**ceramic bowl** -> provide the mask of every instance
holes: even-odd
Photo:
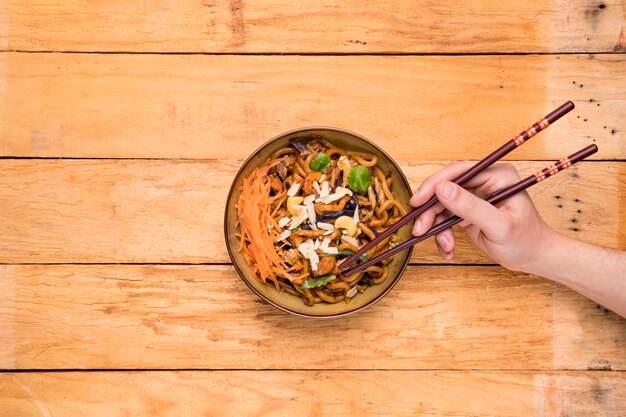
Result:
[[[242,181],[257,167],[266,161],[272,153],[278,149],[289,145],[292,140],[304,141],[315,138],[324,138],[342,149],[370,153],[378,156],[378,166],[385,172],[390,172],[393,179],[393,191],[399,201],[403,203],[407,212],[410,211],[409,201],[411,194],[411,188],[406,178],[398,166],[388,154],[371,141],[355,133],[336,128],[324,127],[313,127],[293,130],[283,133],[268,141],[255,151],[244,163],[236,175],[230,189],[225,210],[224,229],[227,250],[234,266],[240,276],[250,289],[270,304],[283,311],[305,317],[327,318],[338,317],[357,312],[371,305],[386,295],[399,280],[407,265],[410,258],[411,250],[405,251],[397,255],[389,265],[390,271],[388,278],[382,284],[371,286],[365,291],[354,296],[350,301],[333,304],[319,303],[312,306],[306,306],[301,299],[276,289],[255,279],[242,254],[237,251],[239,240],[235,235],[238,230],[236,226],[238,217],[237,205],[241,192]],[[411,232],[409,224],[398,231],[399,236],[403,241],[410,238]]]

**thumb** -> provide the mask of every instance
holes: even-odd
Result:
[[[456,184],[449,181],[440,181],[436,187],[436,195],[443,206],[451,212],[469,222],[480,228],[487,237],[491,237],[498,236],[498,230],[502,230],[507,221],[506,215],[494,206],[478,197]]]

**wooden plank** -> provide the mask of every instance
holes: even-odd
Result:
[[[420,53],[533,52],[619,52],[626,48],[620,32],[624,27],[624,1],[618,0],[590,3],[584,0],[564,1],[489,2],[485,0],[468,3],[460,0],[449,1],[444,4],[433,2],[407,2],[399,0],[380,2],[344,1],[339,3],[327,0],[303,4],[280,0],[263,0],[252,3],[235,0],[183,2],[143,1],[139,3],[113,2],[44,2],[32,0],[6,0],[0,9],[0,27],[4,27],[1,47],[6,50],[119,51],[142,52],[260,52],[373,53],[387,52]]]
[[[619,416],[626,407],[626,374],[622,372],[556,372],[552,373],[524,372],[344,371],[295,371],[273,372],[251,371],[180,371],[172,372],[0,373],[0,416],[107,416],[179,416],[183,415],[228,416],[252,415],[291,416],[295,415],[340,416],[348,415],[371,416],[391,415],[398,416],[433,415],[458,416],[596,416]]]
[[[241,161],[225,160],[189,161],[155,160],[6,160],[0,160],[0,227],[0,263],[75,263],[98,262],[147,263],[190,263],[229,262],[223,236],[223,214],[228,190]],[[563,233],[598,244],[626,249],[626,197],[622,192],[626,183],[626,162],[585,162],[530,190],[541,213],[548,223]],[[442,168],[446,163],[401,163],[414,189],[428,175]],[[455,263],[493,263],[468,241],[460,231],[461,237]],[[432,240],[419,245],[412,262],[441,263]],[[523,174],[528,175],[547,165],[547,161],[515,162]]]
[[[247,288],[230,266],[64,265],[0,266],[0,369],[139,369],[143,368],[264,369],[385,369],[626,370],[626,321],[567,289],[543,279],[507,271],[499,267],[433,266],[411,267],[390,294],[375,305],[355,315],[335,320],[304,319],[281,312],[263,302]]]
[[[578,109],[513,154],[510,159],[557,159],[594,141],[600,148],[597,159],[626,159],[626,55],[504,56],[266,56],[42,54],[0,54],[0,156],[97,157],[142,157],[244,159],[265,141],[282,132],[303,126],[328,125],[350,129],[376,141],[396,158],[408,160],[438,160],[479,159],[564,102],[573,99]]]

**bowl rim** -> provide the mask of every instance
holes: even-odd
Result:
[[[270,139],[255,149],[250,155],[242,164],[235,175],[228,193],[224,209],[224,235],[227,251],[232,265],[238,274],[240,278],[246,285],[250,289],[261,299],[276,308],[284,312],[300,317],[312,319],[330,319],[349,316],[365,309],[373,305],[386,296],[397,284],[400,280],[409,264],[414,247],[410,247],[405,261],[399,270],[397,276],[389,286],[377,296],[365,304],[353,310],[334,314],[322,315],[315,315],[298,312],[282,306],[268,298],[260,292],[252,285],[247,280],[235,260],[231,247],[228,243],[228,204],[235,189],[236,183],[243,170],[257,154],[260,151],[274,142],[288,136],[313,130],[324,130],[346,134],[357,138],[372,146],[379,152],[385,156],[398,172],[406,187],[411,191],[410,184],[406,176],[392,157],[385,151],[375,143],[361,135],[346,129],[327,126],[311,126],[293,129],[279,134]]]

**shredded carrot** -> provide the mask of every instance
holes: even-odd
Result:
[[[271,188],[272,188],[277,191],[281,189],[282,185],[279,179],[277,178],[273,178],[273,179],[271,182]]]
[[[281,160],[277,160],[271,164],[258,168],[243,181],[242,192],[238,202],[238,211],[241,236],[240,249],[253,272],[263,282],[272,281],[277,289],[279,289],[278,276],[294,281],[302,279],[304,275],[295,276],[290,273],[288,265],[283,262],[277,252],[274,244],[279,234],[277,221],[272,216],[272,205],[283,193],[274,196],[270,195],[271,185],[268,171]]]
[[[299,260],[297,260],[288,270],[289,272],[296,271],[303,269],[303,263]]]

